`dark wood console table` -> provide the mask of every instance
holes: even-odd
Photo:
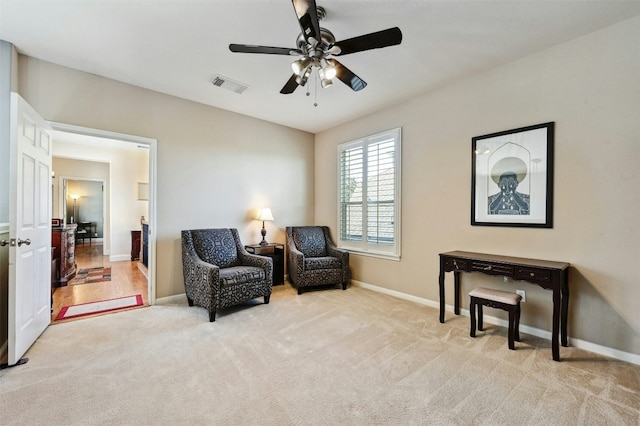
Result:
[[[538,285],[553,292],[552,356],[554,361],[560,361],[558,336],[561,332],[562,346],[568,346],[567,337],[567,323],[569,294],[568,281],[568,275],[569,263],[479,253],[460,251],[452,251],[440,254],[439,292],[440,304],[440,324],[445,322],[445,272],[454,272],[454,311],[456,315],[460,315],[460,272],[480,272],[485,274],[509,277],[515,280],[527,282]]]

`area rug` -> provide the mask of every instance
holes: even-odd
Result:
[[[138,294],[119,298],[111,299],[88,303],[68,306],[63,307],[58,315],[57,314],[56,320],[60,320],[80,317],[84,316],[130,308],[143,305],[142,295]]]
[[[77,273],[75,277],[71,281],[71,285],[94,283],[109,281],[111,281],[111,267],[96,267],[94,268],[84,269],[80,269]]]

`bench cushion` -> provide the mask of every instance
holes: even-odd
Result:
[[[469,296],[498,302],[511,305],[517,305],[521,301],[522,297],[515,293],[485,288],[480,287],[472,290],[469,294]]]

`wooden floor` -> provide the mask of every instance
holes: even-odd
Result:
[[[96,267],[111,267],[111,281],[96,283],[69,285],[55,289],[53,297],[52,323],[70,321],[74,319],[54,321],[62,307],[139,294],[143,297],[144,306],[148,305],[148,286],[146,276],[138,269],[138,261],[125,261],[109,262],[109,256],[103,256],[103,244],[94,242],[84,244],[80,242],[76,244],[75,255],[77,270]],[[86,316],[79,319],[90,318]]]

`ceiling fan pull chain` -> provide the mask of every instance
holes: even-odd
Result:
[[[317,107],[317,102],[318,84],[318,75],[316,72],[314,82],[314,98],[315,96],[314,103],[314,107]]]

